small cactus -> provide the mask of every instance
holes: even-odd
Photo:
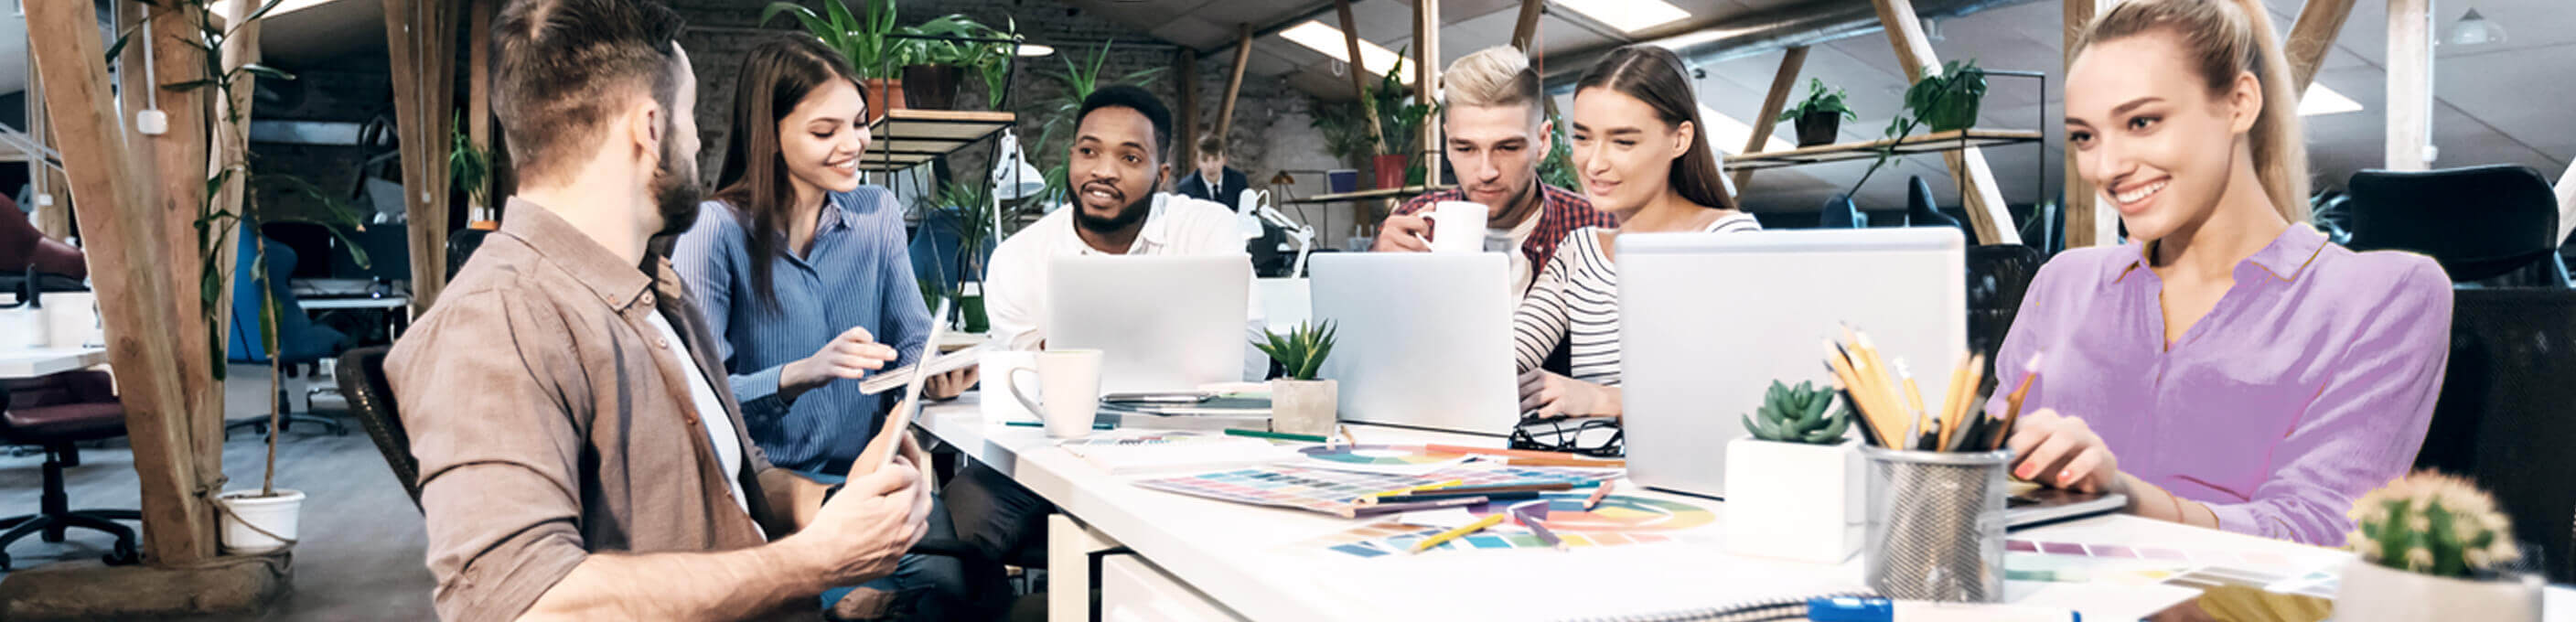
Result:
[[[2347,545],[2363,559],[2384,567],[2435,576],[2466,579],[2490,577],[2519,557],[2508,518],[2495,509],[2492,498],[2464,479],[2424,470],[2404,477],[2361,497],[2347,515],[2356,522],[2356,530],[2347,536]]]
[[[1848,405],[1828,413],[1835,401],[1835,391],[1817,387],[1810,382],[1803,382],[1794,388],[1775,380],[1767,391],[1763,405],[1752,415],[1744,418],[1745,426],[1758,440],[1778,442],[1831,445],[1840,443],[1854,415]]]

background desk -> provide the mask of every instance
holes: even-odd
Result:
[[[1121,619],[1204,619],[1211,610],[1252,620],[1545,620],[1683,609],[1863,587],[1859,557],[1834,567],[1728,556],[1716,523],[1681,532],[1699,541],[1570,550],[1490,550],[1362,559],[1297,544],[1367,523],[1303,512],[1241,505],[1150,490],[1129,484],[1140,476],[1113,476],[1050,443],[1040,428],[1007,426],[982,417],[975,392],[926,409],[915,425],[1054,502],[1063,514],[1050,520],[1050,618],[1057,621],[1088,619],[1091,552],[1124,548],[1135,555],[1103,559],[1105,600],[1138,593],[1163,602],[1104,602],[1101,609]],[[2012,537],[2040,540],[2275,551],[2307,563],[2338,564],[2348,556],[2342,552],[2125,516],[2104,516],[2017,532]],[[2122,587],[2099,583],[2012,583],[2007,590],[2010,601],[2080,609],[2087,619],[2133,619],[2193,597],[2197,592],[2168,586]],[[1361,443],[1449,442],[1499,447],[1501,439],[1356,425],[1350,427]],[[1681,499],[1622,483],[1618,495]],[[2552,588],[2553,605],[2567,600],[2566,589]],[[2558,604],[2559,616],[2576,616],[2567,604]]]
[[[106,364],[108,360],[107,350],[101,348],[36,348],[0,350],[0,378],[30,378]]]

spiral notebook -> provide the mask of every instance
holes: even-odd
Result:
[[[1864,598],[1876,596],[1865,592],[1836,592],[1806,596],[1745,602],[1704,608],[1675,610],[1634,614],[1573,618],[1565,622],[1756,622],[1778,620],[1806,620],[1808,602],[1814,598],[1852,597]]]

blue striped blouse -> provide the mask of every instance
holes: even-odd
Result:
[[[880,424],[880,396],[862,394],[858,380],[836,380],[789,400],[779,392],[781,366],[809,356],[835,336],[853,326],[866,328],[880,342],[896,345],[901,366],[918,358],[932,321],[918,289],[908,254],[902,211],[890,190],[865,185],[852,192],[833,194],[821,210],[811,250],[802,257],[787,254],[771,259],[776,308],[762,305],[751,284],[745,230],[731,205],[717,200],[704,203],[697,223],[677,241],[672,259],[710,325],[751,436],[775,465],[807,472],[844,473]]]

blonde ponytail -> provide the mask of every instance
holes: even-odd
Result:
[[[2296,112],[2299,94],[2293,91],[2285,55],[2266,12],[2257,0],[2126,0],[2098,15],[2076,42],[2077,54],[2093,44],[2162,30],[2178,36],[2213,96],[2230,90],[2240,72],[2252,72],[2261,86],[2264,104],[2248,136],[2258,180],[2278,212],[2291,222],[2306,222],[2309,217],[2309,170],[2301,120]]]

